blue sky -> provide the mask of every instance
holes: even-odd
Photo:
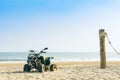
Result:
[[[117,49],[119,49],[120,39],[118,34],[120,34],[120,26],[119,28],[120,22],[119,23],[120,17],[120,1],[118,0],[0,0],[0,38],[1,36],[0,43],[0,50],[1,52],[12,51],[27,51],[30,49],[35,49],[39,50],[47,46],[49,49],[49,51],[61,51],[59,52],[68,51],[68,52],[73,51],[81,52],[98,51],[99,53],[99,37],[98,33],[99,29],[104,28],[108,33],[113,44]],[[108,44],[106,44],[107,46],[107,51],[112,51],[112,50]]]

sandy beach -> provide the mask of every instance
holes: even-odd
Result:
[[[107,62],[107,68],[105,69],[100,69],[100,65],[99,62],[56,62],[56,63],[58,66],[58,70],[53,72],[48,71],[48,72],[41,73],[37,72],[24,73],[23,71],[23,67],[24,63],[0,63],[0,80],[120,80],[120,62],[118,61],[113,61],[111,62]]]

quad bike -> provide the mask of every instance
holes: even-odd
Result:
[[[53,59],[53,57],[45,57],[41,54],[43,53],[47,53],[44,51],[48,49],[49,48],[44,48],[44,49],[39,52],[39,53],[35,50],[29,50],[29,54],[27,60],[27,64],[24,65],[23,71],[26,72],[36,71],[40,72],[49,71],[53,71],[57,70],[57,65],[55,64],[51,64],[51,59]]]

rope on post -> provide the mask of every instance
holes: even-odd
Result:
[[[113,46],[107,34],[108,33],[105,33],[106,39],[107,37],[108,42],[112,48],[115,52],[115,54],[116,52],[119,56],[120,54]]]

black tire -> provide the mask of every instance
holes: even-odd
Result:
[[[53,64],[50,66],[50,71],[56,71],[57,69],[57,65]]]
[[[25,64],[23,70],[25,72],[30,72],[30,66],[27,64]]]
[[[38,71],[42,73],[43,72],[45,71],[45,66],[43,64],[39,64],[38,67]]]

